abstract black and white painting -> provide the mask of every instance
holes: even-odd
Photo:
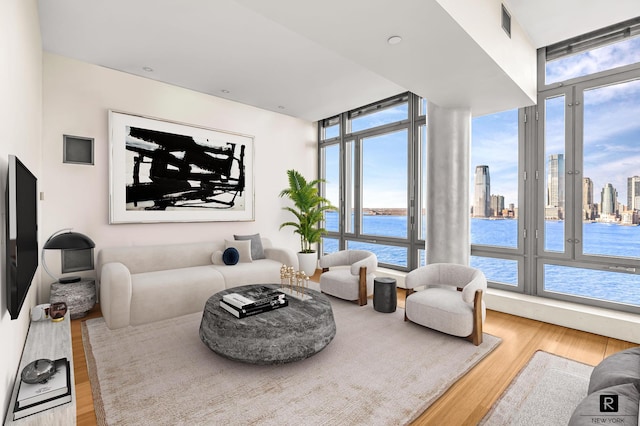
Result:
[[[249,136],[145,117],[109,111],[110,137],[110,223],[176,222],[207,221],[245,221],[254,220],[253,165],[253,138]]]

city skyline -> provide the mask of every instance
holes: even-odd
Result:
[[[627,200],[627,178],[640,174],[640,108],[640,81],[631,81],[612,86],[597,86],[584,92],[584,113],[582,119],[584,124],[583,141],[584,149],[582,163],[574,167],[593,180],[598,188],[610,182],[618,191],[619,200]],[[475,165],[490,165],[494,193],[504,195],[506,204],[513,203],[517,206],[519,177],[518,164],[518,110],[513,110],[474,118],[472,126],[472,144],[470,177],[473,178]],[[640,62],[640,37],[636,37],[548,62],[546,68],[546,83],[558,82],[633,63]],[[545,165],[549,154],[565,154],[566,112],[567,100],[561,95],[547,100],[544,106],[547,110],[544,117]],[[470,196],[470,204],[473,205],[473,192]]]
[[[570,169],[580,170],[581,177],[590,177],[598,190],[609,182],[617,189],[619,200],[627,204],[627,178],[639,174],[640,154],[640,98],[640,81],[629,81],[611,86],[601,84],[585,89],[583,103],[584,110],[579,123],[583,125],[582,140],[582,155]],[[519,166],[519,125],[518,108],[498,113],[472,118],[471,159],[469,163],[469,181],[472,189],[476,165],[487,165],[491,167],[492,192],[504,196],[505,205],[519,205],[518,188],[522,175]],[[407,202],[407,179],[404,173],[389,173],[389,162],[405,172],[406,164],[399,155],[406,155],[406,149],[389,149],[389,147],[406,147],[406,135],[396,135],[384,142],[384,149],[374,149],[363,168],[368,186],[363,188],[365,199],[371,201],[369,207],[404,208]],[[640,38],[635,38],[553,61],[547,63],[547,82],[561,81],[631,63],[640,62]],[[566,149],[573,149],[573,142],[565,140],[568,126],[567,101],[564,96],[555,95],[540,104],[540,127],[544,129],[543,164],[538,167],[543,179],[546,175],[546,160],[550,153],[567,155]],[[371,117],[369,127],[406,118],[407,108],[382,109],[377,117]],[[337,199],[337,176],[331,176],[326,191]],[[327,170],[339,169],[338,157],[328,160]],[[474,204],[474,190],[469,190],[469,206]]]
[[[628,195],[627,204],[621,203],[618,189],[609,182],[601,186],[599,202],[594,198],[594,188],[598,188],[590,177],[582,178],[582,197],[583,219],[592,220],[600,216],[616,216],[620,217],[623,211],[640,210],[640,176],[635,175],[627,177],[627,191]],[[473,217],[488,217],[501,215],[505,205],[504,196],[491,190],[490,167],[486,165],[477,165],[475,169],[473,187],[473,200],[471,213]],[[545,218],[554,220],[563,219],[566,201],[564,193],[564,179],[565,167],[563,154],[550,154],[547,161],[547,170],[545,204]],[[517,210],[517,204],[508,203],[514,206]],[[635,196],[631,196],[633,192]]]

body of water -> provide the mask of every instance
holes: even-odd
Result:
[[[543,268],[545,290],[555,292],[640,306],[640,276],[633,274],[545,264]],[[583,240],[581,245],[585,254],[595,255],[640,258],[640,227],[601,223],[585,223],[583,227]],[[518,224],[517,220],[496,220],[471,218],[471,243],[511,248],[517,248]],[[483,271],[489,280],[512,286],[518,286],[518,261],[472,256],[470,264]],[[403,216],[372,215],[363,217],[363,231],[368,235],[407,238],[407,219]],[[357,242],[349,242],[349,248],[369,250],[375,252],[381,262],[406,267],[408,254],[407,249],[403,247]],[[562,252],[564,248],[564,221],[547,221],[545,225],[545,250],[553,252]],[[327,216],[327,229],[338,231],[337,213],[332,213]],[[325,252],[338,251],[338,240],[325,239]],[[425,263],[423,250],[421,264]]]

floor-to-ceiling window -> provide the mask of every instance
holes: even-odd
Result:
[[[472,248],[470,262],[471,266],[481,269],[494,286],[509,289],[521,289],[524,257],[523,244],[524,225],[521,218],[525,213],[521,187],[523,183],[521,147],[524,143],[524,133],[522,128],[525,124],[524,113],[515,109],[504,112],[477,117],[472,120],[470,187],[470,223]]]
[[[537,182],[537,205],[539,241],[535,269],[538,295],[637,312],[640,307],[640,229],[638,221],[640,194],[640,88],[640,19],[539,50],[539,114],[537,170],[543,171]]]
[[[320,143],[321,177],[326,181],[324,194],[341,211],[327,214],[326,219],[328,234],[323,240],[322,251],[326,253],[342,249],[363,249],[375,252],[381,265],[402,270],[410,270],[418,265],[420,256],[424,257],[424,232],[417,232],[423,222],[421,206],[423,205],[419,192],[422,187],[421,173],[425,135],[424,102],[418,97],[408,92],[322,121],[319,127]]]
[[[381,265],[400,270],[410,270],[426,264],[426,200],[424,196],[426,181],[426,99],[407,93],[324,120],[319,125],[321,179],[325,180],[323,193],[340,211],[327,213],[325,226],[329,233],[323,238],[322,251],[327,253],[347,248],[367,249],[376,253]],[[521,219],[525,214],[523,209],[521,169],[525,114],[517,109],[473,119],[470,209],[472,251],[471,264],[482,269],[495,286],[522,290],[524,251],[522,242],[525,231]]]
[[[492,287],[640,313],[640,112],[640,18],[626,23],[539,50],[539,96],[537,105],[473,118],[470,174],[471,265],[483,269]],[[376,252],[382,266],[406,271],[425,264],[425,225],[426,109],[425,100],[409,92],[320,122],[320,176],[326,179],[325,194],[341,211],[327,215],[327,228],[331,232],[323,239],[323,252],[347,248],[364,248]]]

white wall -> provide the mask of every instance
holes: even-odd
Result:
[[[5,199],[4,195],[7,169],[7,158],[9,154],[16,155],[38,178],[41,185],[41,166],[40,147],[42,120],[41,110],[42,94],[42,52],[36,0],[1,0],[0,5],[0,191],[0,226],[2,238],[0,263],[2,266],[0,276],[0,361],[0,414],[3,422],[7,411],[12,388],[17,371],[29,324],[29,310],[35,303],[37,290],[39,286],[39,276],[35,278],[21,314],[16,320],[11,320],[6,308],[5,279]]]
[[[286,170],[293,167],[310,177],[317,176],[317,143],[316,124],[132,75],[46,53],[43,57],[44,70],[43,97],[43,183],[40,188],[44,193],[41,227],[43,238],[62,228],[70,227],[91,237],[96,243],[96,253],[101,247],[200,241],[224,238],[233,238],[233,234],[259,232],[276,243],[298,251],[298,240],[288,228],[279,231],[279,224],[291,218],[280,208],[287,203],[277,195],[287,185]],[[164,223],[156,224],[109,224],[109,198],[108,113],[110,109],[254,136],[255,222]],[[63,134],[95,138],[95,166],[62,163]],[[60,270],[60,253],[47,251],[47,265],[56,275]],[[40,301],[48,300],[50,277],[43,275]],[[93,271],[83,275],[95,275]]]
[[[518,316],[613,338],[640,344],[640,316],[635,314],[623,312],[541,297],[527,295],[496,289],[488,289],[485,300],[488,309],[494,310]]]
[[[501,10],[502,0],[479,0],[462,2],[457,0],[436,0],[496,63],[522,90],[530,99],[529,105],[533,104],[537,97],[537,56],[535,47],[523,29],[512,14],[511,16],[511,37],[508,37],[502,28],[501,19]]]

